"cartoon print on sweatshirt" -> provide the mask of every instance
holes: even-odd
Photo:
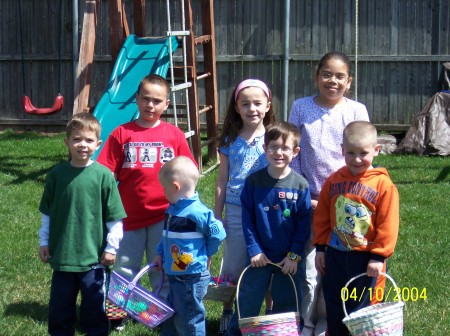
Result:
[[[365,236],[371,224],[371,218],[372,212],[363,204],[354,201],[341,195],[337,199],[335,204],[336,210],[336,225],[334,228],[334,232],[339,238],[342,244],[349,250],[353,250],[353,247],[367,245],[367,240]]]
[[[172,268],[171,266],[172,271],[185,271],[189,265],[193,262],[193,257],[191,253],[188,253],[180,251],[180,249],[178,245],[174,244],[172,244],[170,248],[171,254],[173,259]]]

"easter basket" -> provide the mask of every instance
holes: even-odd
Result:
[[[221,302],[229,302],[233,300],[236,290],[236,285],[230,285],[230,283],[226,281],[220,282],[220,276],[222,272],[223,259],[222,259],[219,273],[219,277],[215,278],[212,278],[207,290],[207,294],[205,295],[204,300],[207,300]],[[225,278],[221,280],[226,280]]]
[[[221,302],[230,302],[233,298],[236,291],[236,286],[220,285],[222,284],[212,283],[214,284],[209,284],[208,287],[207,293],[204,298],[204,300],[207,300]]]
[[[150,328],[154,328],[169,318],[174,314],[174,310],[169,305],[159,298],[159,294],[163,284],[164,272],[162,271],[159,287],[156,291],[151,292],[138,284],[139,279],[147,272],[157,266],[154,264],[148,264],[130,281],[117,272],[113,271],[111,276],[108,294],[108,299],[113,303],[125,311],[132,318]]]
[[[343,308],[345,315],[343,322],[353,336],[383,336],[387,335],[392,336],[403,336],[403,315],[404,303],[400,297],[398,302],[383,302],[360,309],[350,314],[347,313],[345,305],[345,301],[343,301]],[[347,288],[351,282],[360,277],[366,274],[365,272],[354,277],[348,281],[344,288]],[[392,282],[394,288],[398,288],[395,282],[388,274],[380,273]]]
[[[117,320],[121,320],[126,317],[127,317],[127,313],[122,309],[116,305],[112,303],[108,298],[106,301],[106,314],[109,320],[113,321]]]
[[[297,292],[294,281],[291,275],[288,274],[293,286],[295,295],[297,312],[292,312],[245,318],[241,318],[239,303],[239,289],[243,275],[251,266],[247,266],[241,274],[237,287],[236,300],[239,328],[243,336],[295,336],[301,336],[300,325],[300,313]],[[281,266],[271,263],[270,264],[281,268]]]

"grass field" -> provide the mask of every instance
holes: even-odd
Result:
[[[0,133],[0,216],[2,227],[0,238],[0,335],[47,335],[47,309],[51,272],[50,268],[39,261],[37,232],[40,225],[38,207],[47,171],[56,164],[66,159],[67,153],[63,143],[63,135],[45,136],[33,133],[18,134],[8,131]],[[389,271],[403,292],[406,303],[405,318],[405,336],[426,335],[450,335],[449,294],[450,178],[450,157],[379,156],[375,163],[387,167],[400,192],[401,208],[401,223],[400,234],[395,254],[389,261]],[[201,179],[198,188],[201,198],[211,208],[214,201],[214,187],[217,170]],[[207,302],[208,335],[216,335],[222,306],[214,302]],[[137,324],[131,324],[119,335],[158,335]],[[214,261],[213,272],[217,272],[219,256]]]

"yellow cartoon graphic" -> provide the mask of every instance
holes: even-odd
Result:
[[[371,223],[371,211],[364,205],[351,200],[341,195],[337,199],[335,206],[336,208],[336,225],[334,229],[335,232],[339,237],[345,246],[349,249],[353,249],[353,247],[367,245],[367,240],[365,236]]]
[[[174,261],[171,267],[172,271],[185,271],[187,268],[189,264],[193,262],[193,258],[192,254],[184,252],[180,252],[179,248],[176,244],[172,244],[170,248],[171,253]]]

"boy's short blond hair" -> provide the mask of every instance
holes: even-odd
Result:
[[[87,112],[83,112],[73,115],[69,121],[66,126],[66,135],[68,139],[72,135],[74,131],[85,130],[94,132],[98,140],[100,138],[101,126],[97,118],[91,114]]]
[[[199,177],[199,172],[197,168],[191,159],[185,156],[178,156],[173,159],[167,163],[162,166],[159,173],[159,179],[169,183],[174,182],[178,182],[184,186],[195,187],[197,184]]]
[[[369,122],[359,120],[361,121],[354,121],[350,123],[344,128],[343,135],[343,144],[360,144],[362,143],[376,146],[377,142],[377,130],[375,126]]]

